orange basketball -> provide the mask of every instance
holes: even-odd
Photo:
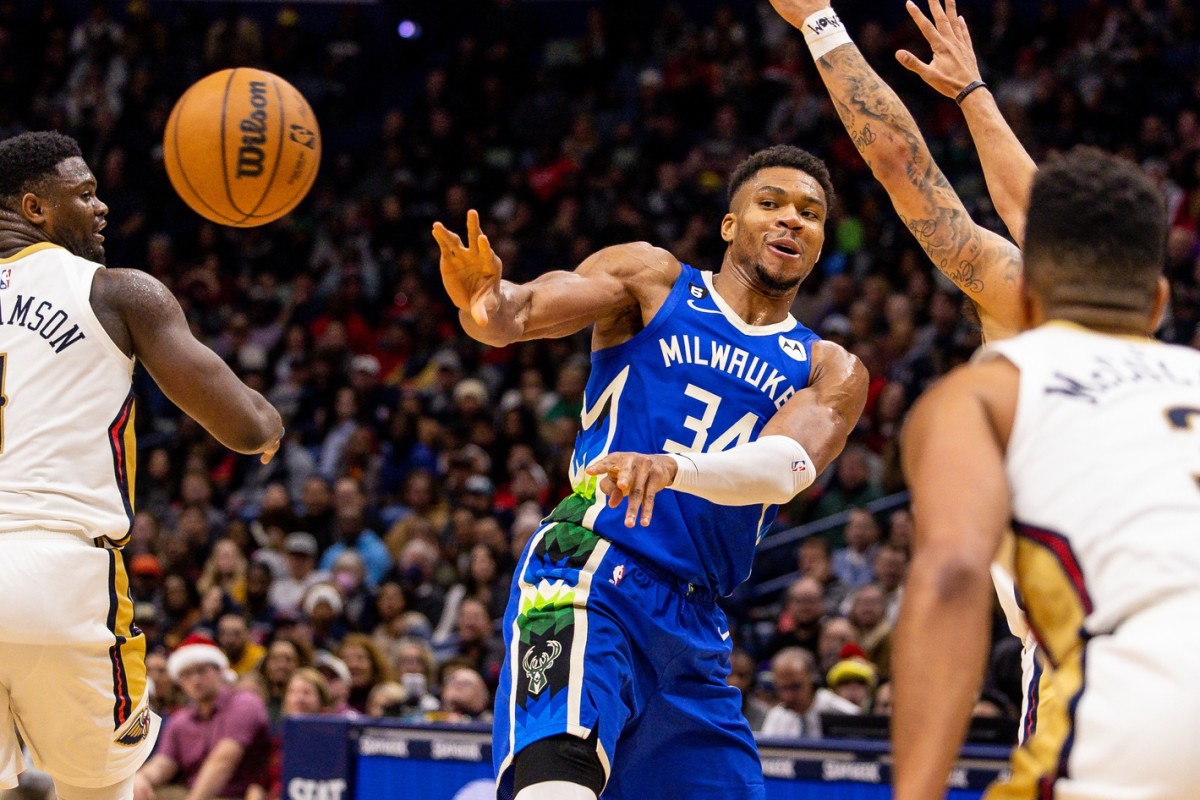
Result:
[[[189,207],[212,222],[238,227],[253,227],[271,222],[290,212],[305,196],[317,175],[321,152],[320,131],[308,102],[291,84],[270,72],[249,68],[233,68],[214,73],[193,84],[174,105],[164,133],[164,161],[172,186]]]

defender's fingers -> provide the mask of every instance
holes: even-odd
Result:
[[[645,495],[641,516],[641,524],[643,527],[648,526],[651,520],[654,508],[655,499],[657,494],[656,490],[648,490]]]
[[[956,7],[957,0],[946,0],[944,10],[947,17],[950,21],[954,21],[959,16]]]
[[[896,58],[901,65],[915,73],[923,79],[928,81],[927,75],[932,71],[930,65],[923,62],[913,54],[906,50],[901,50],[896,52]]]
[[[625,526],[631,528],[636,525],[646,492],[647,470],[639,464],[632,469],[633,474],[628,494],[629,501],[625,521]]]
[[[624,495],[611,477],[604,477],[600,483],[600,490],[607,496],[607,505],[611,508],[615,508],[624,500]]]
[[[941,0],[928,0],[931,18],[936,24],[940,31],[944,26],[949,24],[949,20],[947,14],[947,10],[943,8]]]
[[[494,265],[495,259],[493,250],[490,246],[490,242],[486,234],[480,234],[477,240],[478,249],[480,254],[483,271],[489,275],[495,274]]]
[[[474,208],[467,211],[467,240],[472,247],[477,241],[481,233],[479,217],[478,213]]]
[[[907,10],[922,34],[930,44],[941,43],[943,38],[940,33],[933,24],[916,5],[912,0],[907,0],[906,5]]]

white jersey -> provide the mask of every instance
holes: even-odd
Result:
[[[94,274],[103,266],[75,256],[57,245],[45,243],[28,247],[0,264],[0,532],[33,529],[72,531],[122,544],[129,534],[133,510],[135,452],[131,380],[134,363],[109,337],[90,306],[90,293]]]
[[[1005,460],[1012,494],[1018,582],[1031,623],[1053,658],[1060,658],[1084,637],[1108,633],[1137,612],[1181,594],[1200,590],[1200,351],[1137,338],[1102,335],[1073,325],[1053,323],[991,346],[989,353],[1005,357],[1020,369],[1018,405]]]

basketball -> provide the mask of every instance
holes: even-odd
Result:
[[[318,170],[321,152],[320,132],[312,109],[298,90],[277,75],[253,68],[234,68],[213,73],[193,84],[175,104],[164,131],[164,160],[171,185],[190,208],[212,222],[235,227],[254,227],[277,220],[297,206],[312,186]]]

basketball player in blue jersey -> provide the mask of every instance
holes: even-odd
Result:
[[[51,775],[61,800],[125,800],[132,797],[134,774],[153,748],[159,722],[147,704],[144,636],[135,626],[122,547],[130,537],[136,467],[131,376],[138,359],[167,395],[228,448],[271,460],[283,431],[279,413],[193,336],[177,301],[159,281],[138,270],[104,268],[103,233],[109,208],[98,198],[96,181],[74,140],[54,132],[26,133],[0,142],[0,789],[14,787],[24,763],[14,728],[19,729],[36,766]]]
[[[780,146],[756,153],[736,169],[729,182],[730,207],[719,228],[727,247],[719,273],[703,272],[644,242],[597,251],[571,272],[552,272],[521,286],[505,281],[475,212],[468,213],[466,243],[439,223],[434,225],[444,283],[468,335],[490,345],[568,335],[592,324],[592,364],[573,461],[573,490],[532,537],[519,562],[504,623],[509,652],[497,693],[494,744],[499,798],[523,800],[592,800],[604,798],[763,798],[760,760],[736,690],[728,685],[731,645],[727,622],[715,602],[747,578],[758,539],[774,518],[775,506],[799,493],[839,453],[864,407],[868,375],[860,362],[836,344],[821,341],[788,313],[799,285],[818,261],[833,193],[824,163],[799,148]]]

